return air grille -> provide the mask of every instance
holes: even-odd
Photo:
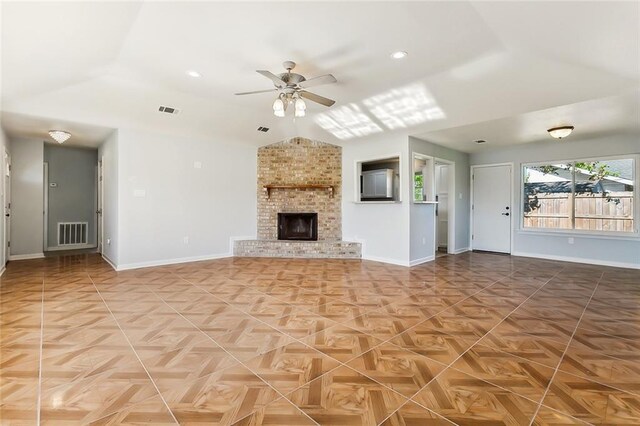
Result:
[[[61,246],[87,244],[87,238],[88,222],[58,222],[58,245]]]
[[[170,114],[175,115],[179,114],[180,110],[174,107],[166,106],[160,106],[159,108],[159,112],[167,113]]]

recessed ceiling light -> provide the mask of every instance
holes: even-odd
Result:
[[[409,54],[405,51],[395,51],[397,52],[393,52],[390,56],[394,59],[400,59],[404,58]]]
[[[202,76],[201,75],[199,72],[192,70],[186,72],[187,75],[194,78],[198,78]]]
[[[550,135],[554,138],[559,139],[561,139],[570,135],[574,129],[574,126],[559,126],[561,127],[557,127],[551,128],[547,130]]]

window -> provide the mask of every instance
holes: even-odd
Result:
[[[634,220],[635,160],[631,158],[596,160],[579,160],[541,164],[523,165],[523,229],[545,229],[613,232],[635,232]]]

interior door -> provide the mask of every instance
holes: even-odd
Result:
[[[497,166],[475,167],[472,176],[473,183],[472,188],[473,194],[472,217],[473,224],[472,249],[479,250],[506,253],[511,253],[511,229],[512,209],[511,202],[512,180],[512,165],[498,165]]]

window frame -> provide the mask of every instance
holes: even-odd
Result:
[[[640,171],[640,154],[622,154],[611,156],[585,157],[570,159],[561,159],[522,163],[520,165],[520,183],[519,227],[518,232],[545,235],[564,235],[575,236],[580,235],[598,237],[630,239],[639,239],[640,206],[638,199],[640,195],[639,185]],[[524,212],[525,192],[524,188],[525,172],[525,168],[557,163],[568,164],[573,164],[577,162],[607,161],[612,160],[623,160],[630,159],[634,160],[633,173],[633,182],[634,186],[633,195],[634,200],[633,213],[633,232],[605,231],[575,229],[575,206],[572,202],[572,229],[544,228],[524,227]],[[572,191],[575,191],[575,175],[572,175]]]

